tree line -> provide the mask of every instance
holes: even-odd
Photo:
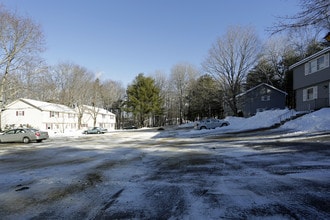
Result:
[[[70,62],[63,62],[50,67],[40,56],[41,52],[45,50],[45,39],[40,27],[30,19],[7,10],[4,6],[0,6],[0,108],[4,109],[5,105],[19,98],[28,98],[57,103],[82,109],[84,105],[94,106],[106,109],[116,114],[118,128],[134,125],[139,127],[146,126],[161,126],[167,124],[178,124],[206,117],[214,117],[223,118],[225,114],[238,115],[239,111],[236,98],[238,94],[261,83],[268,83],[288,93],[287,106],[294,108],[294,95],[292,91],[292,74],[289,70],[289,66],[302,59],[328,46],[320,37],[324,32],[330,30],[329,20],[329,13],[321,13],[325,8],[329,9],[329,2],[320,0],[303,0],[302,11],[297,15],[285,18],[279,18],[280,22],[274,25],[269,29],[270,35],[266,42],[261,42],[253,26],[232,26],[212,44],[205,59],[198,68],[188,63],[180,63],[174,64],[169,75],[158,70],[147,76],[143,73],[138,73],[132,83],[125,88],[121,83],[96,77],[95,73],[78,64]],[[308,17],[314,16],[314,22],[303,17]],[[288,18],[296,23],[284,23]],[[225,113],[224,106],[229,107],[230,111]]]

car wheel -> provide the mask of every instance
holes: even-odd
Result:
[[[206,129],[206,128],[207,127],[203,126],[199,129],[201,130]]]
[[[24,137],[23,139],[23,143],[27,144],[28,142],[29,144],[30,140],[28,137]]]
[[[229,126],[228,125],[227,123],[223,123],[222,125],[221,123],[221,127],[225,126]]]
[[[100,134],[100,131],[98,131],[97,134]]]

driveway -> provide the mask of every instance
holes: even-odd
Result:
[[[173,138],[173,131],[136,130],[116,132],[103,135],[95,135],[47,140],[43,143],[21,144],[0,144],[0,219],[7,219],[180,219],[252,219],[256,218],[297,219],[330,219],[330,214],[330,148],[330,133],[314,133],[302,136],[298,134],[274,131],[263,131],[240,134],[191,138]]]

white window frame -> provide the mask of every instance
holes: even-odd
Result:
[[[318,87],[316,86],[312,87],[310,87],[303,90],[303,101],[309,101],[317,99],[318,95]],[[309,91],[312,91],[310,94]]]
[[[326,68],[329,67],[329,53],[327,53],[306,63],[305,66],[305,75],[308,75],[317,72]]]

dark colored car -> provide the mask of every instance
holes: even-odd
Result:
[[[0,142],[19,142],[28,143],[33,141],[40,142],[49,138],[48,132],[42,131],[36,130],[38,129],[28,128],[18,128],[16,129],[12,129],[7,131],[0,135]]]
[[[82,133],[87,134],[103,134],[107,132],[107,129],[106,129],[99,127],[93,127],[93,128],[86,130]]]
[[[136,126],[132,125],[122,128],[126,130],[134,129],[138,129]]]

